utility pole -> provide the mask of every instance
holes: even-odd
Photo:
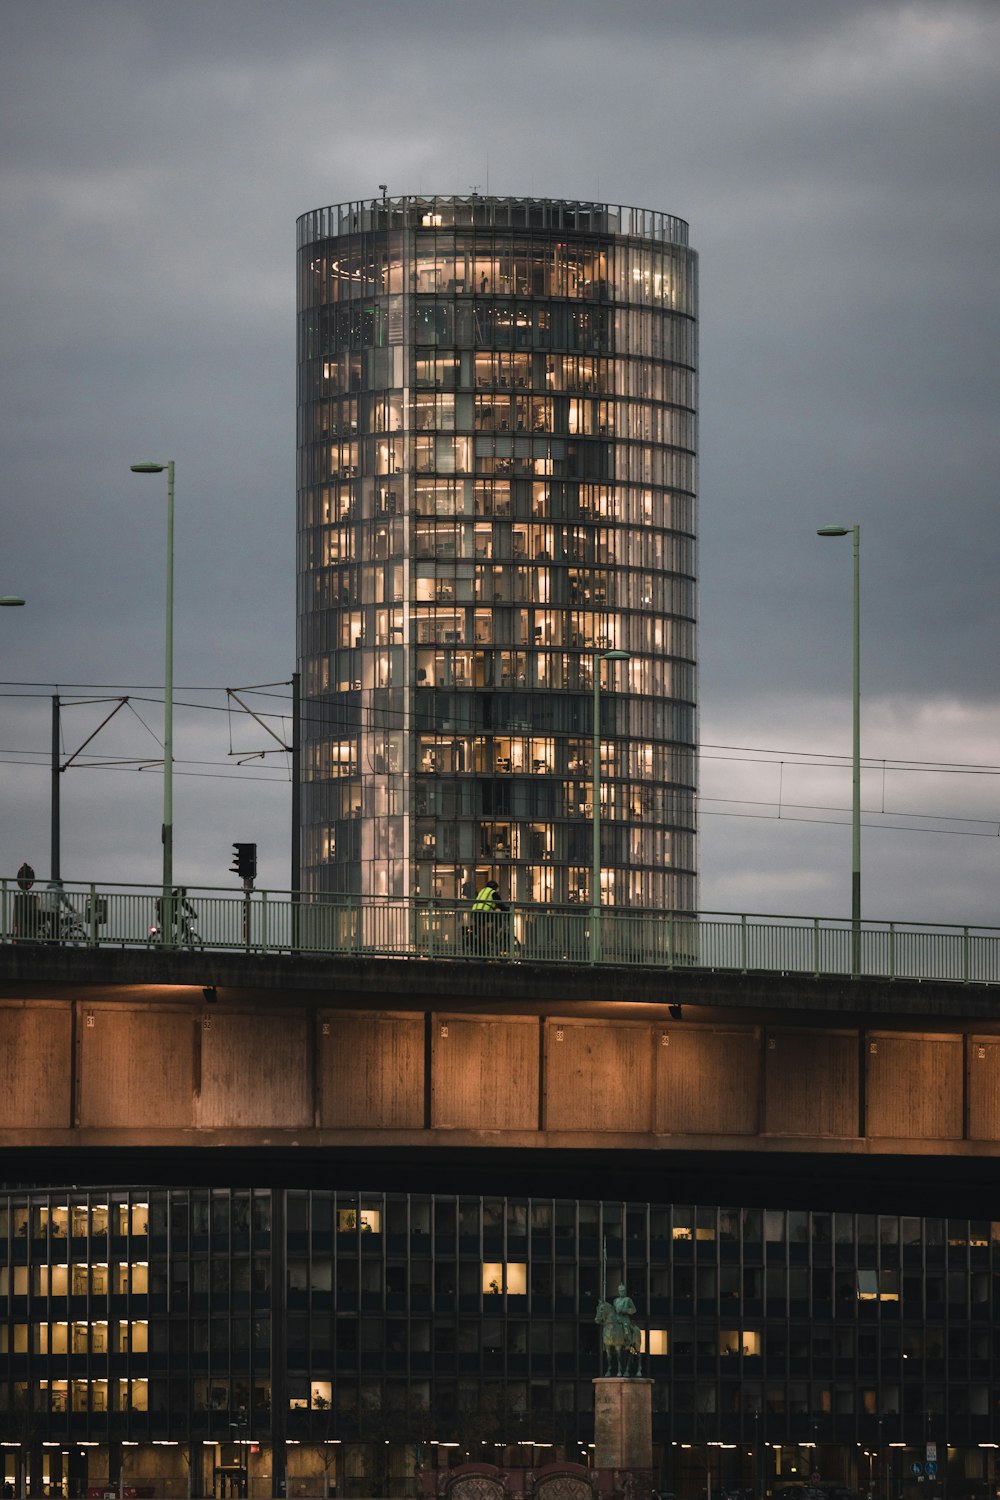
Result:
[[[55,694],[52,699],[51,780],[51,833],[50,880],[57,881],[61,879],[60,856],[60,698]]]

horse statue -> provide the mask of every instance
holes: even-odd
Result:
[[[617,1296],[613,1304],[604,1299],[598,1302],[594,1321],[601,1326],[603,1347],[606,1359],[605,1375],[609,1377],[615,1374],[613,1367],[617,1358],[617,1375],[621,1377],[638,1376],[641,1372],[640,1347],[641,1329],[630,1317],[636,1310],[623,1285],[619,1285]]]

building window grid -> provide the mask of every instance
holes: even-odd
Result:
[[[463,1217],[457,1200],[368,1200],[383,1216],[381,1230],[369,1240],[361,1229],[349,1236],[323,1230],[318,1246],[312,1234],[307,1254],[349,1268],[367,1260],[378,1268],[379,1315],[407,1325],[407,1364],[385,1358],[377,1378],[428,1379],[428,1350],[414,1347],[408,1332],[418,1326],[418,1342],[423,1344],[435,1299],[434,1269],[473,1266],[479,1275],[487,1254],[527,1267],[524,1297],[502,1295],[496,1311],[479,1297],[479,1316],[501,1317],[503,1325],[518,1325],[516,1350],[506,1366],[508,1378],[524,1372],[522,1327],[529,1311],[537,1318],[548,1296],[534,1296],[532,1270],[581,1267],[592,1281],[601,1264],[597,1243],[606,1240],[611,1265],[625,1256],[633,1267],[631,1286],[651,1328],[665,1323],[672,1331],[666,1369],[680,1380],[685,1370],[717,1384],[730,1379],[724,1332],[740,1330],[738,1385],[751,1390],[761,1383],[783,1392],[785,1435],[791,1441],[796,1431],[798,1397],[790,1387],[805,1379],[825,1396],[811,1417],[827,1440],[845,1441],[851,1432],[862,1432],[870,1414],[860,1409],[847,1413],[837,1410],[837,1386],[843,1384],[842,1359],[851,1359],[854,1380],[897,1392],[895,1408],[882,1406],[883,1422],[912,1427],[921,1404],[939,1405],[939,1397],[925,1385],[939,1381],[952,1402],[957,1435],[976,1436],[983,1397],[977,1393],[973,1413],[959,1387],[972,1381],[989,1393],[992,1410],[998,1394],[992,1379],[996,1354],[983,1282],[973,1297],[973,1277],[1000,1275],[997,1252],[967,1225],[965,1243],[956,1243],[956,1230],[949,1226],[949,1243],[929,1256],[931,1265],[910,1268],[938,1278],[954,1275],[953,1296],[932,1299],[941,1304],[940,1323],[926,1326],[922,1308],[910,1310],[905,1289],[900,1303],[874,1299],[875,1317],[869,1320],[859,1297],[841,1298],[832,1316],[824,1294],[820,1310],[811,1296],[804,1310],[793,1311],[789,1303],[781,1316],[743,1317],[721,1306],[719,1284],[707,1281],[709,1307],[683,1312],[672,1298],[668,1318],[652,1318],[652,1302],[662,1303],[655,1277],[662,1270],[712,1271],[717,1278],[726,1269],[756,1272],[777,1271],[789,1289],[794,1272],[853,1275],[855,1287],[859,1271],[872,1271],[876,1277],[905,1271],[907,1252],[922,1249],[911,1240],[878,1237],[876,1267],[863,1266],[873,1242],[866,1227],[852,1226],[853,1241],[840,1238],[840,1248],[853,1250],[851,1263],[839,1261],[826,1226],[816,1233],[816,1217],[801,1237],[794,1223],[784,1222],[776,1236],[764,1241],[752,1215],[743,1215],[739,1241],[723,1236],[723,1222],[732,1223],[730,1211],[695,1213],[674,1209],[667,1234],[655,1208],[611,1205],[600,1223],[593,1205],[567,1205],[551,1200],[526,1200],[520,1217],[508,1219],[508,1204],[502,1204],[503,1223],[492,1222],[476,1204],[477,1233],[462,1233]],[[144,1411],[117,1411],[124,1391],[141,1396],[141,1383],[150,1379],[146,1361],[130,1353],[119,1359],[119,1351],[96,1352],[90,1340],[87,1354],[42,1357],[29,1347],[15,1352],[12,1329],[21,1324],[53,1323],[61,1298],[32,1291],[15,1294],[12,1273],[19,1263],[30,1273],[33,1266],[68,1264],[48,1257],[65,1249],[57,1236],[30,1236],[18,1243],[14,1223],[20,1204],[7,1216],[6,1295],[8,1380],[28,1379],[41,1392],[59,1392],[65,1412],[51,1411],[52,1419],[69,1421],[74,1433],[107,1431],[105,1422],[123,1417],[129,1429],[145,1430],[151,1418]],[[578,1299],[573,1277],[574,1312],[545,1314],[541,1326],[560,1332],[563,1350],[572,1350],[572,1375],[585,1381],[595,1362],[596,1331],[591,1339],[590,1307]],[[405,1263],[414,1248],[430,1267],[428,1306],[417,1306],[410,1294],[404,1310],[391,1311],[385,1298],[386,1266],[395,1260]],[[115,1326],[124,1299],[127,1320],[135,1321],[132,1294],[109,1291],[105,1294],[86,1293],[84,1323]],[[310,1381],[336,1384],[348,1372],[338,1370],[336,1340],[331,1338],[330,1352],[312,1360],[307,1371]],[[404,1246],[390,1248],[392,1212],[402,1201],[408,1213]],[[436,1202],[456,1207],[452,1229],[434,1235],[430,1226]],[[441,1314],[456,1321],[478,1316],[453,1293],[445,1297]],[[74,1399],[85,1381],[92,1394],[106,1381],[108,1416],[96,1409],[100,1401]],[[568,1368],[563,1352],[546,1372],[552,1380]],[[853,1356],[831,1351],[840,1349],[853,1328],[857,1342]],[[129,1263],[148,1247],[144,1237],[129,1247]],[[771,1262],[759,1254],[768,1243],[782,1253]],[[69,1323],[80,1310],[72,1297],[66,1307]],[[186,1373],[184,1360],[170,1366],[170,1375]],[[650,1270],[642,1284],[633,1280],[640,1267]],[[360,1361],[348,1378],[353,1383],[363,1375]],[[227,1369],[234,1369],[234,1350],[227,1344]],[[533,1357],[531,1373],[537,1379],[541,1365]],[[32,1198],[28,1207],[49,1206]],[[465,1223],[470,1217],[469,1203],[464,1203]],[[30,1252],[18,1261],[17,1249]],[[481,1363],[480,1378],[490,1373]],[[622,1240],[623,1211],[627,1233]]]
[[[505,380],[504,375],[497,369],[490,369],[489,374],[494,377],[497,391],[505,392],[506,387],[500,383]],[[521,377],[516,377],[511,373],[510,380],[510,393],[512,401],[516,400],[516,392],[518,388],[516,381]],[[435,268],[432,273],[432,281],[427,284],[429,289],[437,292],[439,289],[437,278],[439,272]],[[430,255],[430,259],[426,263],[436,268],[437,264],[437,251],[435,247]],[[511,425],[516,427],[517,423],[516,413],[516,407],[512,405],[510,409],[511,413],[510,421]],[[635,384],[643,386],[648,382],[640,378]],[[648,862],[650,866],[655,866],[658,862],[651,857]],[[627,259],[630,252],[623,249],[622,254],[623,259]],[[689,860],[686,860],[679,866],[682,871],[685,864],[689,863]],[[542,390],[547,393],[548,387],[542,382]],[[637,273],[640,277],[644,274],[641,269],[637,269]],[[528,385],[527,379],[522,382],[524,388],[526,389]],[[616,420],[615,426],[620,428],[623,424]],[[486,288],[480,285],[479,287],[480,293],[484,292]],[[480,375],[477,378],[481,383],[484,377]],[[508,356],[493,356],[493,358],[505,358]],[[452,290],[453,288],[445,286],[444,290]],[[637,260],[636,264],[637,268],[641,265]],[[637,851],[632,851],[633,859]],[[512,354],[511,359],[519,357]],[[598,425],[600,425],[600,416],[598,416]],[[627,417],[624,425],[628,425]],[[522,425],[527,426],[527,421]],[[550,286],[549,290],[551,293],[552,289]],[[477,356],[477,363],[479,360],[479,356]],[[631,295],[631,288],[628,293]],[[450,427],[450,417],[448,424]]]

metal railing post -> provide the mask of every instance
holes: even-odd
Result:
[[[962,979],[963,983],[969,983],[970,967],[970,952],[969,929],[967,925],[963,929],[963,948]]]
[[[896,941],[895,922],[889,922],[889,979],[895,979],[896,975]]]
[[[89,906],[89,944],[93,947],[97,946],[98,911],[97,904],[96,885],[90,883],[88,900]]]
[[[813,920],[813,974],[818,977],[820,973],[820,919],[816,916]]]
[[[268,950],[270,946],[269,912],[268,905],[268,893],[266,889],[261,892],[261,920],[262,944],[264,951]]]
[[[747,923],[747,917],[743,913],[740,918],[740,971],[746,974],[748,962]]]

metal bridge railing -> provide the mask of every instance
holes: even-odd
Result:
[[[498,960],[570,964],[599,963],[669,970],[687,968],[850,976],[855,955],[852,926],[848,920],[803,916],[603,909],[596,944],[591,945],[590,908],[512,905],[502,912],[480,918],[469,903],[408,898],[328,897],[261,890],[247,894],[212,888],[184,888],[164,906],[159,888],[66,881],[60,888],[21,889],[15,877],[0,880],[0,943],[98,947],[164,947],[255,952]],[[1000,984],[1000,928],[865,921],[860,931],[858,975],[867,978],[942,980],[959,983]]]

